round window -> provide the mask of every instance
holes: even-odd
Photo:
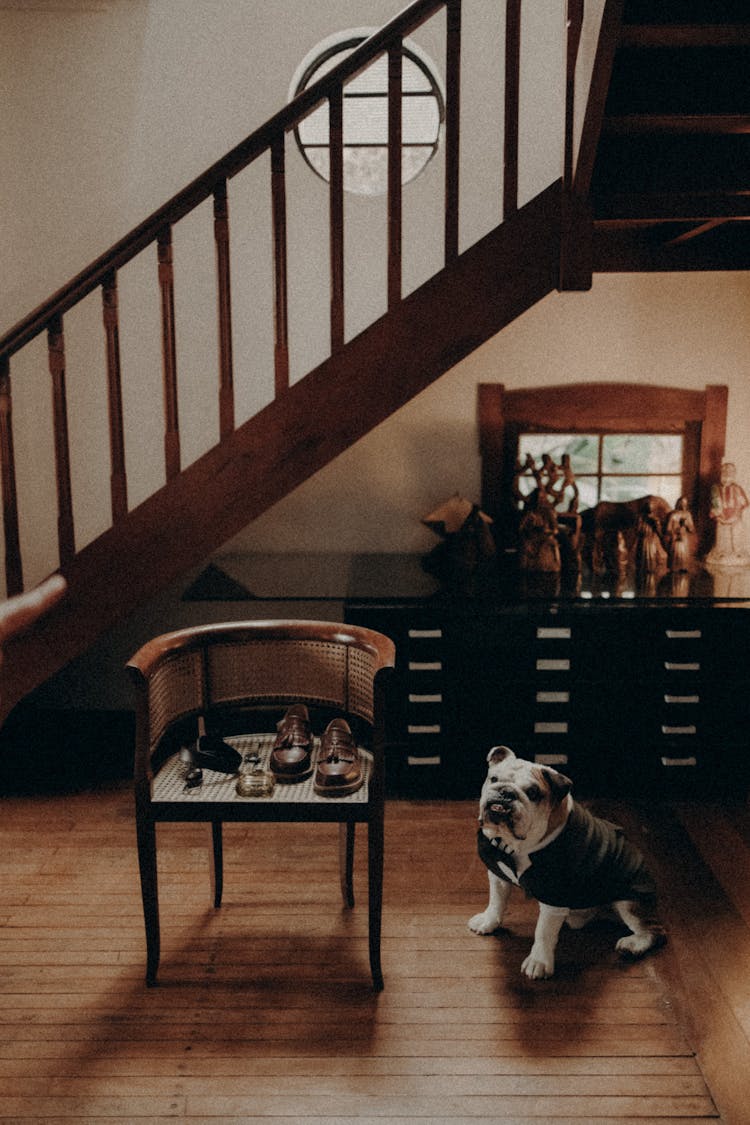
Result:
[[[387,190],[388,138],[388,58],[383,54],[343,87],[344,189],[364,196],[385,194]],[[405,40],[402,49],[402,183],[415,179],[434,156],[439,146],[444,116],[444,94],[433,64],[415,44]],[[309,54],[298,69],[290,93],[293,98],[331,70],[367,38],[368,31],[346,32],[319,46]],[[327,100],[295,127],[295,138],[304,158],[315,173],[328,182],[330,175],[329,130],[329,106]]]

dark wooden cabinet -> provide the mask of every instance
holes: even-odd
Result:
[[[524,757],[551,764],[570,775],[581,795],[731,796],[747,790],[750,768],[748,666],[750,600],[707,596],[708,576],[703,575],[694,595],[614,597],[579,590],[573,595],[526,596],[507,583],[465,592],[436,590],[426,596],[349,596],[345,603],[346,620],[385,632],[397,643],[397,674],[389,716],[387,777],[391,793],[453,797],[477,796],[485,771],[485,757],[491,746],[504,742]]]

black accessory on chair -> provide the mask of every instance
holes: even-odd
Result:
[[[223,740],[217,735],[206,734],[201,736],[195,745],[188,747],[183,747],[180,752],[180,759],[187,764],[228,774],[234,774],[238,772],[242,759],[241,755],[228,743]]]

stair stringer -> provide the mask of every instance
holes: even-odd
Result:
[[[0,721],[19,700],[92,645],[97,637],[193,567],[264,512],[559,285],[563,188],[559,180],[479,241],[368,328],[291,387],[82,550],[65,570],[69,591],[64,600],[30,632],[8,643],[5,654]]]

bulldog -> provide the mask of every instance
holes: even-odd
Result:
[[[638,958],[666,941],[664,930],[655,918],[656,892],[640,851],[626,839],[621,828],[590,813],[571,797],[572,781],[554,769],[520,759],[506,746],[494,746],[488,754],[488,772],[480,796],[478,843],[479,854],[488,869],[490,893],[487,909],[469,919],[469,929],[478,934],[490,934],[500,926],[512,885],[517,885],[538,901],[539,911],[532,948],[520,968],[529,979],[546,979],[554,974],[556,945],[563,923],[578,929],[605,907],[611,906],[630,932],[617,941],[616,950],[625,957]]]

